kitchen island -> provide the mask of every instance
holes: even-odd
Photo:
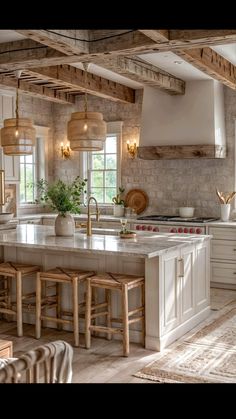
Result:
[[[14,230],[0,232],[1,257],[3,261],[37,264],[44,269],[49,269],[57,266],[105,272],[124,273],[145,276],[145,297],[146,331],[145,345],[147,349],[160,350],[184,334],[207,317],[210,312],[209,298],[210,282],[210,259],[209,252],[210,236],[192,235],[168,233],[154,233],[138,232],[136,237],[131,239],[122,239],[117,235],[97,234],[87,237],[85,233],[77,231],[73,237],[61,237],[55,236],[54,227],[31,225],[20,225]],[[141,342],[141,334],[137,324],[133,324],[130,335],[130,341]],[[121,307],[119,296],[113,294],[112,298],[113,308],[113,317],[118,317]],[[69,290],[64,290],[63,297],[63,303],[65,310],[70,308],[70,297]],[[140,297],[137,290],[132,290],[130,297],[130,307],[139,301]],[[29,283],[31,290],[36,288],[33,278]],[[83,295],[85,290],[80,290]]]

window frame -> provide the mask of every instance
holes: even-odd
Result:
[[[122,149],[122,129],[123,121],[117,121],[113,122],[107,122],[107,137],[117,136],[117,167],[116,194],[118,193],[119,188],[121,184],[121,171]],[[80,167],[82,167],[82,171],[80,174],[81,177],[88,179],[88,183],[87,188],[88,192],[86,198],[88,198],[93,195],[90,193],[91,189],[90,181],[89,176],[89,168],[91,164],[92,158],[91,160],[92,152],[80,153],[83,154],[81,162]],[[99,206],[108,207],[113,207],[112,201],[111,203],[99,203]],[[101,169],[102,172],[107,171],[102,169]]]
[[[48,177],[48,162],[47,158],[48,154],[48,141],[49,127],[37,126],[33,126],[36,130],[36,157],[37,161],[36,166],[36,179],[45,178],[47,181]],[[17,191],[17,200],[19,209],[35,208],[40,208],[44,205],[36,203],[20,203],[20,180],[19,181]],[[19,164],[19,171],[20,169],[20,162]],[[20,179],[20,172],[19,174],[19,179]]]

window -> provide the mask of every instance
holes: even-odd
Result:
[[[36,127],[36,146],[34,147],[34,151],[32,155],[24,156],[19,156],[20,162],[20,172],[19,195],[19,199],[20,205],[25,205],[34,203],[37,196],[37,192],[35,187],[35,183],[41,178],[46,178],[46,174],[45,153],[48,150],[45,150],[45,145],[48,143],[44,140],[46,139],[48,134],[48,128],[44,127]],[[32,183],[32,187],[27,186]]]
[[[120,185],[120,162],[121,130],[122,122],[113,122],[107,124],[107,129],[108,133],[106,139],[103,150],[101,151],[87,152],[87,158],[84,162],[84,171],[83,176],[88,179],[87,190],[87,197],[94,196],[100,204],[112,204],[112,198],[117,194],[118,188]]]
[[[34,186],[34,183],[38,180],[37,175],[37,155],[36,146],[32,155],[24,156],[20,156],[20,203],[23,204],[32,203],[35,201],[36,197],[36,192]],[[32,184],[33,186],[29,188],[28,184]]]

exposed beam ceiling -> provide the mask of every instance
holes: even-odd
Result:
[[[127,57],[121,57],[119,56],[112,59],[107,59],[99,62],[99,58],[96,63],[121,75],[132,79],[133,80],[158,88],[167,92],[171,94],[184,94],[185,90],[185,82],[163,71],[152,65],[145,62],[140,59],[135,59]]]
[[[82,54],[89,53],[89,42],[88,44],[89,37],[88,30],[60,30],[17,30],[15,31],[33,40],[50,47],[63,53],[67,55]],[[81,42],[79,39],[86,40]]]
[[[4,43],[0,44],[0,70],[13,70],[33,67],[72,63],[79,60],[78,56],[66,55],[56,50],[31,40],[28,39],[24,40]]]
[[[87,91],[87,93],[112,100],[117,101],[128,103],[135,103],[135,91],[129,87],[123,85],[89,73],[87,73],[87,81],[86,83],[85,72],[77,68],[70,66],[64,65],[59,66],[53,66],[49,67],[33,68],[27,71],[28,74],[37,75],[41,78],[67,87],[71,87],[79,90],[83,92]]]
[[[226,59],[210,48],[204,47],[206,48],[199,48],[186,50],[176,51],[175,53],[199,69],[231,88],[236,90],[236,67]]]
[[[52,83],[55,92],[57,83],[61,89],[79,93],[86,91],[90,94],[118,101],[132,103],[134,102],[134,90],[128,87],[88,73],[88,83],[85,84],[84,72],[79,69],[66,65],[67,63],[86,62],[92,62],[126,77],[139,82],[157,87],[171,94],[184,94],[185,86],[183,81],[135,57],[138,54],[153,51],[172,51],[202,71],[232,88],[236,89],[235,66],[211,49],[208,46],[236,42],[236,30],[104,30],[58,30],[19,30],[17,31],[30,39],[0,45],[0,71],[12,70],[17,68],[26,69],[30,68],[29,73],[33,77],[39,77],[46,83]],[[28,84],[32,81],[28,79]]]
[[[66,94],[66,93],[51,89],[45,85],[32,84],[26,81],[24,79],[19,81],[19,91],[25,94],[37,97],[59,103],[64,104],[71,104],[75,103],[75,97],[70,94]],[[0,84],[8,87],[16,89],[17,87],[17,79],[9,75],[0,75]]]

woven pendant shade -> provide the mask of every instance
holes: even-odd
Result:
[[[76,112],[71,115],[71,119],[68,123],[67,137],[70,142],[70,148],[75,151],[99,151],[103,149],[105,138],[106,140],[106,125],[104,121],[101,113],[95,112]]]
[[[17,83],[16,98],[16,118],[5,119],[3,128],[1,130],[1,146],[3,147],[3,151],[5,155],[11,155],[16,156],[25,155],[29,155],[33,153],[33,147],[35,146],[36,138],[36,131],[34,127],[31,119],[27,118],[19,118],[19,105],[18,107],[19,99],[19,78],[21,74],[21,70],[16,70]]]
[[[5,155],[29,155],[33,153],[33,146],[35,146],[35,137],[36,139],[35,129],[32,124],[32,120],[27,118],[20,118],[16,122],[16,118],[12,118],[4,120],[4,126],[1,130],[1,145],[3,149]]]
[[[98,112],[89,112],[87,108],[87,90],[85,90],[84,101],[84,112],[76,112],[71,114],[71,119],[68,123],[67,130],[67,138],[70,143],[70,148],[75,151],[99,151],[103,150],[105,139],[106,141],[106,124],[103,120],[103,115]],[[84,70],[84,83],[86,88],[88,84],[87,81],[87,70],[90,63],[83,63]]]

